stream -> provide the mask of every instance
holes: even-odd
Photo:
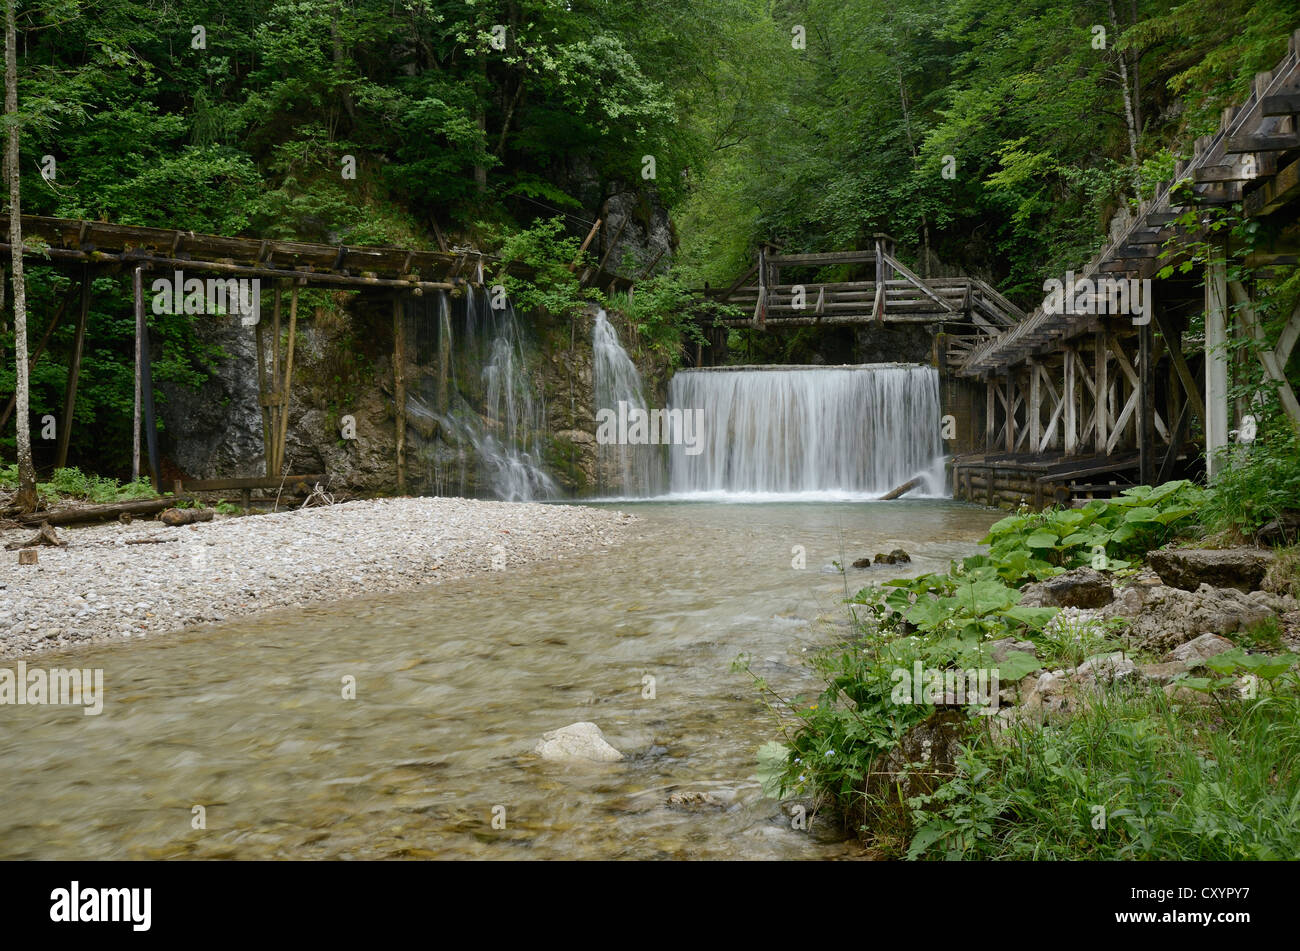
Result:
[[[85,717],[80,707],[2,706],[0,714],[0,859],[315,858],[813,859],[849,856],[856,850],[823,829],[797,832],[755,780],[756,749],[780,734],[747,674],[730,669],[739,653],[783,696],[816,697],[820,685],[801,659],[846,632],[844,596],[869,581],[947,568],[948,560],[977,551],[976,541],[1001,513],[950,501],[792,502],[749,504],[667,501],[609,503],[640,518],[613,552],[435,585],[416,591],[346,602],[29,660],[29,666],[103,668],[104,713]],[[569,765],[542,761],[531,752],[542,733],[578,721],[593,721],[626,757],[620,763]],[[838,572],[832,565],[900,547],[912,553],[912,565]],[[720,805],[683,807],[666,802],[671,792],[708,792]],[[795,545],[805,550],[806,569],[792,568]],[[344,699],[344,677],[355,677],[355,699]]]

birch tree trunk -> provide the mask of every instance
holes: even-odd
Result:
[[[21,218],[19,144],[15,8],[18,0],[6,0],[5,71],[5,114],[8,122],[6,152],[6,161],[9,189],[10,242],[11,246],[16,360],[16,439],[19,474],[19,490],[16,502],[22,512],[33,512],[37,502],[30,433],[28,364],[25,286]]]

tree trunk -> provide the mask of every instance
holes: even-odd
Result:
[[[7,171],[9,182],[10,241],[12,258],[16,364],[16,440],[19,474],[19,491],[15,501],[22,512],[33,512],[37,502],[30,434],[28,365],[25,286],[21,217],[19,144],[15,7],[18,0],[6,0],[5,72],[6,83],[5,112],[9,122],[6,150]]]
[[[1137,147],[1138,132],[1135,118],[1133,96],[1130,90],[1128,69],[1125,57],[1122,50],[1116,50],[1121,77],[1121,86],[1123,93],[1126,123],[1129,142],[1135,199],[1141,201],[1141,188]],[[1107,0],[1109,16],[1113,35],[1118,37],[1119,27],[1113,0]]]

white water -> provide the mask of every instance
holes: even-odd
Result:
[[[438,494],[467,494],[469,465],[478,465],[477,493],[508,501],[554,498],[560,492],[542,464],[541,438],[545,428],[545,406],[528,375],[523,335],[512,305],[493,310],[486,298],[468,287],[460,319],[454,321],[447,294],[438,294],[436,315],[423,308],[415,317],[416,326],[407,331],[427,363],[411,382],[408,392],[408,415],[436,421],[449,450],[431,447],[427,460],[430,475],[428,488]],[[448,406],[440,407],[439,374],[446,380]],[[448,344],[439,350],[436,343],[444,338]],[[457,366],[470,372],[460,377]]]
[[[863,499],[878,497],[915,476],[927,480],[914,494],[937,496],[944,494],[938,372],[931,367],[893,364],[834,368],[748,368],[681,371],[670,383],[669,406],[687,411],[704,410],[703,451],[692,457],[682,445],[670,447],[670,492],[674,498],[742,501]]]
[[[641,410],[648,410],[641,375],[621,344],[615,329],[610,323],[604,310],[597,311],[593,332],[593,356],[594,410],[609,409],[617,412],[620,402]],[[646,497],[661,494],[663,486],[664,456],[661,446],[610,444],[597,446],[597,473],[599,490],[606,494],[614,490],[626,496]]]

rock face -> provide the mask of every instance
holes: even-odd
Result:
[[[1212,588],[1205,584],[1193,592],[1162,585],[1149,586],[1137,585],[1123,590],[1118,598],[1099,612],[1102,618],[1117,617],[1127,619],[1134,643],[1150,651],[1163,653],[1206,633],[1225,635],[1248,629],[1276,615],[1268,607],[1234,588]]]
[[[580,722],[543,734],[534,751],[544,760],[562,762],[615,762],[623,759],[623,754],[606,742],[601,731],[593,722]]]
[[[1092,609],[1104,607],[1114,601],[1114,592],[1110,576],[1088,567],[1080,567],[1044,581],[1030,584],[1023,589],[1021,605],[1037,607],[1067,607]]]
[[[1226,549],[1174,549],[1151,552],[1146,559],[1166,585],[1195,592],[1203,583],[1215,588],[1233,588],[1247,593],[1259,588],[1270,564],[1275,558],[1272,552],[1259,548],[1241,547]]]

